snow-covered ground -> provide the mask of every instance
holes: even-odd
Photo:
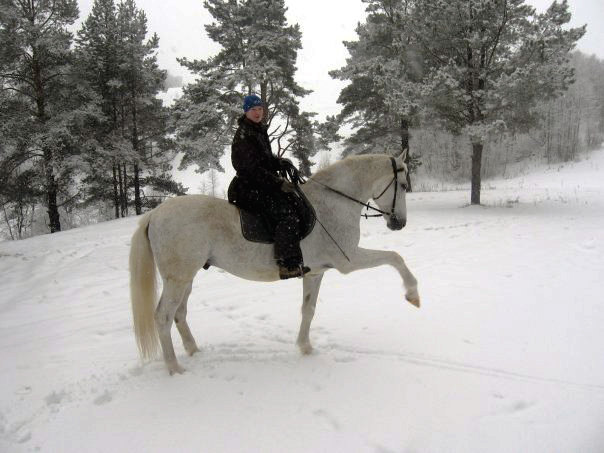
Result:
[[[199,273],[189,305],[189,321],[203,353],[188,358],[174,332],[179,359],[189,372],[170,378],[161,361],[141,365],[134,342],[128,296],[128,247],[137,219],[127,219],[0,245],[0,451],[95,452],[539,452],[603,452],[604,443],[604,150],[581,162],[512,180],[484,182],[483,207],[467,206],[469,192],[415,193],[408,197],[408,226],[400,232],[390,232],[382,220],[363,221],[363,246],[399,251],[419,280],[422,305],[420,311],[404,301],[400,277],[390,268],[378,268],[343,276],[332,270],[324,279],[311,336],[317,352],[301,357],[294,344],[300,318],[301,282],[257,283],[239,280],[215,268]]]

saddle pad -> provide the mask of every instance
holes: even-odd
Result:
[[[274,235],[272,231],[270,231],[269,227],[260,215],[255,214],[249,211],[239,208],[242,233],[245,239],[249,241],[270,244],[274,242]]]
[[[274,243],[274,232],[259,214],[253,213],[242,208],[238,208],[240,215],[241,230],[244,238],[249,241],[254,242],[270,244]],[[301,202],[301,225],[300,240],[304,239],[313,230],[316,219],[316,215],[314,209],[306,197],[302,194],[298,193]]]

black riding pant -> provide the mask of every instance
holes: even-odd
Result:
[[[302,263],[302,254],[299,243],[300,231],[300,218],[299,214],[300,204],[299,198],[295,194],[285,193],[281,191],[269,192],[254,189],[250,189],[244,193],[240,193],[238,197],[238,206],[261,215],[269,228],[274,232],[275,247],[274,252],[275,259],[281,264],[288,266],[295,266]]]

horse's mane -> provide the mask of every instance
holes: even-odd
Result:
[[[367,155],[359,155],[349,156],[330,165],[318,171],[309,178],[327,184],[334,181],[331,181],[343,172],[348,173],[359,167],[368,169],[373,166],[374,163],[384,157],[386,155],[378,154],[371,154]]]

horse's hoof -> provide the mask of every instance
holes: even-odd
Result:
[[[173,376],[175,374],[182,374],[186,371],[183,367],[176,363],[177,364],[169,365],[168,364],[168,369],[170,376]]]
[[[407,301],[413,305],[418,308],[420,308],[420,299],[418,295],[417,294],[410,296],[411,295],[406,295],[405,297]]]
[[[197,353],[201,351],[200,350],[197,346],[192,346],[194,347],[185,347],[185,349],[189,356],[192,356]]]
[[[313,348],[311,344],[309,343],[305,343],[307,344],[298,344],[300,351],[303,355],[309,355],[313,353]]]

